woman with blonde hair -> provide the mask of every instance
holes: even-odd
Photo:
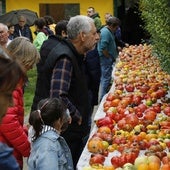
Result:
[[[2,122],[0,126],[0,141],[4,142],[6,144],[14,149],[13,153],[20,166],[20,169],[24,168],[23,167],[23,157],[28,157],[30,153],[30,143],[28,139],[28,130],[24,124],[24,111],[23,92],[24,82],[20,81],[15,89],[12,94],[14,103],[13,106],[8,107],[6,114],[2,120]],[[25,74],[29,70],[38,62],[39,58],[40,58],[39,53],[34,46],[27,38],[23,37],[17,37],[10,43],[7,49],[8,52],[13,59],[18,61],[23,67]]]
[[[40,57],[39,53],[35,47],[30,41],[28,38],[22,37],[17,37],[10,43],[7,49],[12,58],[18,60],[23,66],[26,72],[27,71],[30,69],[39,61]]]
[[[12,105],[12,93],[13,91],[16,87],[19,81],[24,81],[25,77],[26,76],[21,67],[18,63],[10,58],[4,51],[0,46],[0,109],[1,107],[0,114],[0,122],[4,116],[9,105]],[[1,142],[0,143],[0,169],[6,169],[15,170],[19,170],[19,168],[18,164],[15,159],[13,155],[12,156],[13,151],[12,149],[8,147],[5,143]]]

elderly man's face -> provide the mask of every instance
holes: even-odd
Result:
[[[8,37],[9,35],[8,30],[5,29],[0,27],[0,44],[3,45],[7,43],[8,41]]]
[[[19,21],[18,25],[19,23],[20,27],[24,27],[24,26],[26,23],[26,19],[24,17],[20,17],[18,23]]]
[[[84,43],[83,47],[84,45],[84,51],[86,54],[86,52],[95,48],[96,44],[99,40],[99,35],[96,30],[96,28],[94,24],[92,24],[92,27],[90,28],[92,28],[90,32],[85,34]]]

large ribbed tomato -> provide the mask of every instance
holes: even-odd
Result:
[[[149,110],[145,111],[144,116],[144,118],[145,120],[154,121],[157,115],[157,113],[155,111],[147,109]]]
[[[133,114],[128,114],[126,117],[126,123],[132,126],[132,127],[136,127],[134,126],[138,125],[139,121],[137,116],[135,115],[137,114],[135,114],[131,113]]]
[[[96,139],[92,139],[94,138],[90,139],[88,142],[87,147],[89,151],[89,152],[94,153],[102,153],[104,149],[104,147],[102,141],[103,140]]]

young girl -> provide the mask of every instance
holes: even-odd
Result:
[[[26,126],[22,125],[24,124],[24,111],[23,92],[23,88],[25,84],[25,82],[23,81],[19,81],[15,89],[12,94],[13,100],[13,105],[9,107],[8,108],[6,114],[2,120],[2,122],[0,126],[0,141],[7,144],[9,146],[14,149],[13,153],[20,166],[20,169],[24,168],[23,167],[23,157],[28,157],[30,153],[30,143],[28,139],[27,130]],[[18,61],[23,67],[25,74],[32,68],[34,64],[38,62],[39,58],[39,53],[32,43],[26,38],[24,37],[18,37],[11,41],[11,42],[7,48],[7,51],[13,59]],[[13,75],[16,76],[18,75]]]
[[[29,121],[30,125],[34,126],[33,127],[32,146],[31,153],[28,160],[28,170],[74,170],[72,160],[71,153],[67,144],[63,137],[60,136],[60,132],[62,131],[63,125],[67,122],[68,118],[68,116],[66,112],[66,108],[63,104],[62,101],[56,98],[52,98],[50,99],[45,99],[40,101],[38,105],[38,110],[34,111],[30,114]]]

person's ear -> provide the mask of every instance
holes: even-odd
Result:
[[[83,42],[85,40],[86,34],[87,33],[81,32],[80,31],[80,36]]]
[[[67,37],[67,33],[63,30],[62,29],[61,36],[63,37]]]

